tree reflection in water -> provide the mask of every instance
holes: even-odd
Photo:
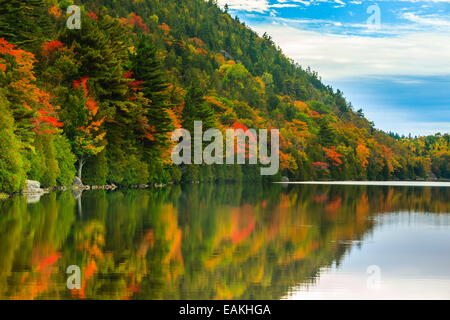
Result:
[[[409,187],[342,186],[219,185],[199,185],[177,186],[157,190],[89,191],[76,198],[69,192],[47,194],[37,203],[29,203],[22,197],[0,201],[0,298],[5,299],[278,299],[286,295],[290,288],[303,283],[313,283],[318,276],[321,268],[339,264],[346,252],[364,238],[378,222],[373,217],[391,212],[404,211],[439,214],[450,212],[449,188]],[[66,267],[77,264],[82,269],[81,290],[66,289]]]

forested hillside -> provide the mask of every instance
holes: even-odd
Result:
[[[341,92],[323,84],[317,74],[289,60],[267,35],[259,36],[237,19],[220,9],[213,1],[193,0],[76,1],[66,0],[0,0],[0,190],[11,194],[23,189],[26,179],[38,180],[45,186],[70,185],[76,174],[87,184],[113,183],[124,186],[153,183],[203,181],[260,180],[259,170],[255,166],[197,165],[178,167],[171,164],[170,153],[174,145],[169,136],[174,129],[182,127],[192,130],[193,120],[203,120],[203,130],[210,128],[278,128],[281,134],[280,173],[271,179],[287,176],[292,180],[332,179],[377,180],[429,178],[450,178],[449,134],[415,138],[401,138],[381,132],[346,100]],[[81,6],[81,29],[67,29],[67,9],[72,3]]]

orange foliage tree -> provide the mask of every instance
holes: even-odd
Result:
[[[367,168],[369,156],[370,156],[370,151],[366,146],[365,144],[361,143],[360,142],[356,148],[356,152],[357,158],[359,162],[363,168]]]
[[[89,94],[87,83],[88,78],[85,77],[81,79],[74,81],[73,87],[78,96],[74,101],[81,110],[78,110],[81,115],[76,123],[71,124],[74,126],[73,135],[73,148],[78,160],[78,176],[81,180],[82,169],[86,161],[89,157],[94,156],[101,152],[105,146],[103,142],[106,132],[102,132],[101,128],[105,118],[98,119],[97,115],[98,113],[99,107],[97,103]]]
[[[11,108],[16,122],[16,134],[21,137],[25,147],[30,147],[33,140],[33,133],[46,134],[55,133],[55,128],[63,126],[58,120],[57,111],[58,107],[52,105],[50,94],[37,87],[36,80],[33,69],[36,61],[33,54],[8,43],[4,38],[0,38],[0,81],[6,90],[6,97],[11,104]],[[56,46],[59,44],[50,42],[48,48]]]
[[[325,156],[328,162],[331,166],[337,167],[341,165],[342,163],[342,155],[337,152],[336,151],[336,147],[332,146],[334,147],[329,148],[323,147],[324,153],[325,151]]]

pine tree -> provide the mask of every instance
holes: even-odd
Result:
[[[192,84],[188,89],[185,98],[185,105],[183,111],[183,127],[189,130],[193,133],[194,127],[194,121],[202,121],[204,131],[211,128],[214,128],[215,124],[215,117],[214,112],[210,106],[206,103],[203,92],[200,88]]]
[[[98,104],[98,110],[97,119],[105,119],[108,160],[119,168],[128,166],[127,159],[131,153],[136,152],[134,129],[139,126],[139,116],[142,112],[142,106],[129,98],[129,84],[131,80],[124,77],[124,65],[128,58],[127,48],[129,40],[126,39],[127,34],[125,29],[120,23],[100,12],[97,19],[92,19],[82,15],[83,31],[65,29],[59,38],[69,47],[73,47],[78,59],[81,63],[79,73],[79,78],[88,78],[89,94]],[[84,163],[86,158],[79,158],[79,169]],[[94,151],[100,151],[105,147],[99,144]]]
[[[170,146],[170,140],[169,133],[174,130],[173,121],[168,111],[173,107],[168,101],[168,93],[167,95],[168,84],[163,75],[160,62],[156,57],[156,48],[150,44],[150,39],[147,37],[141,37],[135,54],[131,57],[132,63],[132,68],[135,79],[140,82],[140,86],[145,98],[149,99],[149,103],[145,110],[145,115],[148,121],[148,125],[152,127],[152,139],[143,139],[144,143],[144,148],[156,157],[163,151]]]
[[[320,128],[319,133],[320,143],[321,141],[322,146],[332,146],[335,144],[336,134],[335,130],[331,127],[326,119],[322,118],[319,123]]]
[[[8,42],[20,45],[28,44],[42,38],[44,34],[48,34],[49,18],[42,0],[0,0],[0,38],[5,38]]]

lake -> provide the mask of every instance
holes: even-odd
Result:
[[[20,196],[0,201],[0,299],[354,299],[450,299],[450,189],[445,184],[421,185],[367,185],[311,184],[279,184],[255,185],[235,184],[215,185],[209,184],[174,186],[159,189],[106,191],[86,191],[81,196],[66,192],[46,194],[38,200]],[[80,269],[79,288],[67,289],[68,266]]]

